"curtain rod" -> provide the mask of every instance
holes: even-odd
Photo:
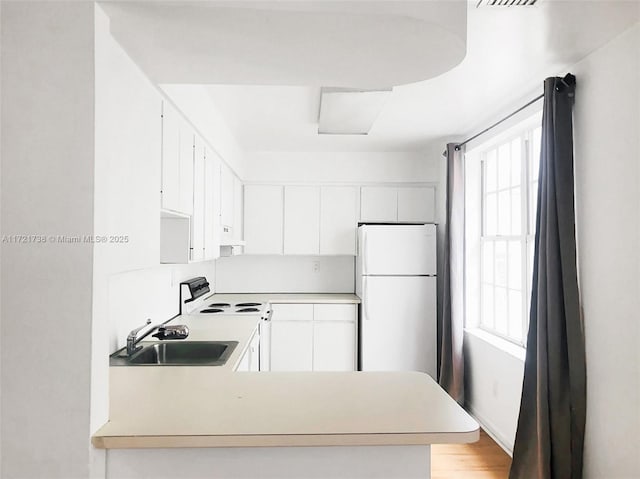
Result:
[[[540,95],[531,100],[521,107],[496,122],[483,130],[460,143],[456,144],[455,149],[457,151],[459,151],[461,147],[491,130],[497,126],[504,122],[531,105],[544,97],[544,94],[540,94]],[[447,153],[446,150],[441,154],[446,157]]]
[[[476,134],[455,146],[455,150],[460,150],[461,147],[482,135],[504,122],[523,110],[544,97],[544,94],[540,94],[540,95],[531,100],[524,105],[498,121]],[[446,151],[445,154],[446,157]]]
[[[471,137],[455,146],[455,150],[459,151],[461,147],[489,131],[523,110],[544,97],[544,92],[513,112]],[[576,82],[575,76],[568,72],[561,80],[562,84],[555,88],[557,89],[569,86],[574,86]],[[446,149],[442,154],[446,157]]]

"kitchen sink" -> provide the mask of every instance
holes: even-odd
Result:
[[[126,356],[126,347],[111,355],[110,365],[114,366],[220,366],[224,365],[238,344],[238,341],[177,341],[173,342],[142,343],[142,348],[130,357]]]

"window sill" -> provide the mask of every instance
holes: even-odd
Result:
[[[526,349],[511,342],[490,333],[479,328],[465,328],[465,333],[473,336],[485,342],[523,362],[524,364],[526,353]]]

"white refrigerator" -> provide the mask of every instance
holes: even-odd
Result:
[[[436,379],[436,226],[430,225],[361,225],[358,230],[358,244],[356,292],[361,299],[359,326],[359,362],[361,371],[424,371]]]

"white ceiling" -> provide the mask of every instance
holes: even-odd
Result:
[[[427,1],[389,0],[328,1],[290,0],[235,1],[210,0],[174,2],[157,1],[105,3],[111,19],[111,31],[131,52],[145,71],[158,83],[178,83],[323,86],[363,89],[387,89],[393,86],[430,78],[449,70],[464,58],[466,41],[466,0]]]
[[[476,0],[468,3],[467,53],[461,63],[437,77],[422,81],[396,86],[369,135],[317,135],[317,125],[320,88],[316,82],[309,82],[312,86],[240,85],[209,84],[206,89],[240,144],[248,151],[400,151],[420,150],[435,141],[442,141],[470,132],[525,95],[541,92],[543,79],[547,76],[567,73],[562,69],[575,63],[640,19],[640,1],[539,0],[535,7],[475,7]],[[157,62],[151,71],[141,60],[152,48],[145,49],[143,43],[129,41],[123,32],[114,34],[139,64],[159,83],[172,83],[171,62]],[[179,83],[202,83],[195,71],[191,82],[187,69],[183,69]],[[304,4],[343,5],[357,2],[327,2],[317,1]],[[236,31],[237,38],[250,34],[239,27]],[[144,6],[138,6],[137,19],[144,17]],[[280,58],[273,68],[281,68],[287,58]],[[447,0],[410,3],[447,4]],[[409,77],[420,70],[407,65]],[[414,48],[405,63],[417,58]],[[384,17],[389,12],[379,11],[375,13]],[[396,61],[393,68],[402,69]]]

